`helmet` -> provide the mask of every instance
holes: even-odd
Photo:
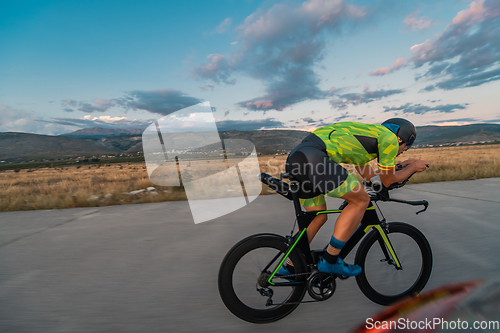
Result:
[[[383,122],[382,125],[386,127],[399,137],[406,145],[406,149],[410,148],[413,144],[416,138],[416,129],[414,125],[409,121],[405,119],[399,118],[392,118]]]

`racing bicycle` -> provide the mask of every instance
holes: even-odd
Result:
[[[218,278],[219,293],[225,305],[236,316],[251,323],[270,323],[281,319],[288,315],[302,303],[324,301],[332,297],[336,289],[336,281],[347,279],[346,276],[318,272],[317,265],[326,248],[311,251],[306,231],[308,226],[318,214],[338,214],[347,206],[346,200],[337,210],[313,211],[302,211],[297,192],[299,184],[289,173],[282,173],[280,179],[262,173],[260,177],[261,181],[286,198],[293,201],[298,229],[294,226],[290,234],[285,236],[267,233],[256,234],[243,239],[231,248],[221,263]],[[365,184],[371,201],[358,228],[346,243],[339,255],[343,260],[361,240],[355,255],[354,263],[362,268],[362,272],[355,278],[360,289],[366,297],[378,304],[389,305],[406,297],[418,294],[425,286],[431,274],[433,258],[430,245],[423,233],[410,224],[399,222],[388,223],[377,205],[378,201],[401,203],[425,207],[416,214],[426,211],[428,204],[427,200],[409,201],[389,197],[389,191],[404,186],[408,179],[401,183],[396,183],[388,187]],[[289,259],[293,265],[295,271],[290,275],[281,275],[277,272]],[[302,300],[307,292],[312,299]],[[289,184],[282,180],[288,178]]]

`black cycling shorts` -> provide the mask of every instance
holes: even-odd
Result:
[[[339,164],[329,158],[326,152],[326,145],[319,137],[311,133],[296,147],[292,151],[289,155],[286,162],[286,171],[296,178],[300,184],[298,193],[300,199],[309,199],[314,198],[317,200],[300,200],[304,206],[315,206],[324,203],[324,194],[335,197],[342,196],[354,188],[358,183],[357,179]]]

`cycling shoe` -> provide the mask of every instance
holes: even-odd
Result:
[[[356,265],[352,265],[345,263],[339,256],[336,264],[330,264],[322,257],[317,266],[318,266],[318,270],[325,273],[336,274],[344,276],[355,276],[360,274],[362,270],[360,266]]]
[[[294,276],[287,277],[287,275],[291,275],[295,273],[290,272],[291,269],[293,272],[293,267],[288,265],[284,265],[278,270],[277,274],[281,275],[284,278],[289,280],[293,280],[294,278]],[[290,269],[290,270],[288,269],[289,267]]]

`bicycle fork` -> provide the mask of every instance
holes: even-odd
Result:
[[[366,234],[370,229],[375,228],[379,233],[381,237],[377,239],[385,258],[380,260],[382,262],[386,262],[389,264],[394,265],[397,270],[402,270],[403,268],[391,243],[388,237],[388,227],[385,221],[383,221],[382,224],[372,225],[367,226],[364,230]]]

